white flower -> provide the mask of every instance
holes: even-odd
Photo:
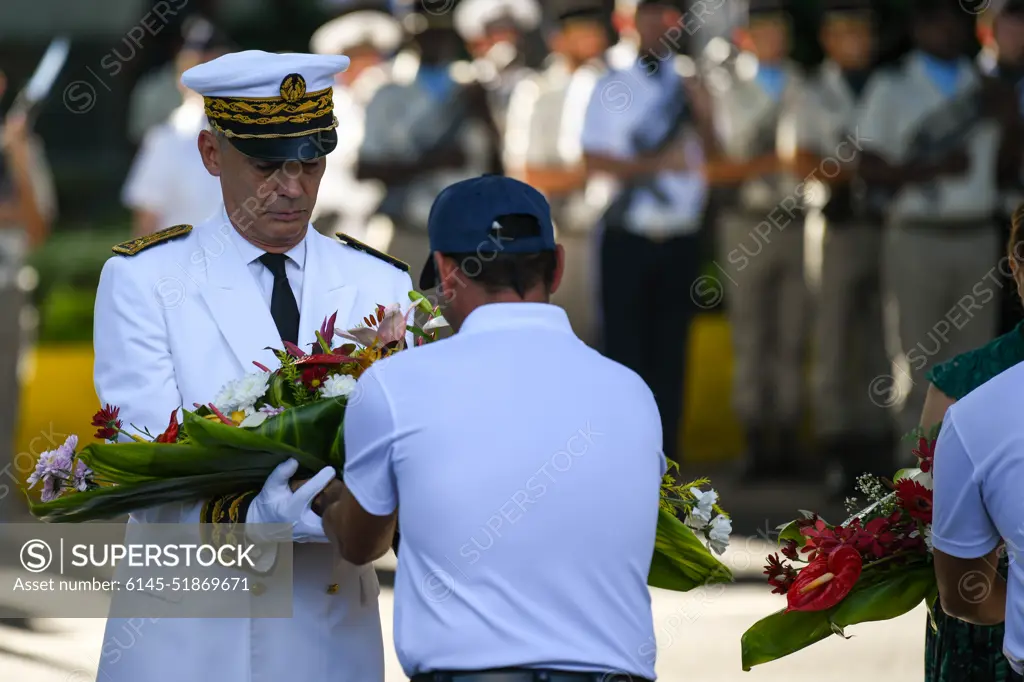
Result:
[[[932,474],[929,472],[918,471],[911,479],[919,483],[927,489],[931,490],[933,487],[933,483]]]
[[[321,391],[322,398],[332,398],[348,396],[356,387],[357,381],[352,376],[339,374],[328,377],[324,382]]]
[[[265,395],[269,387],[270,372],[259,372],[246,375],[224,386],[213,402],[217,409],[224,413],[238,411],[249,412],[258,400]]]
[[[423,331],[430,331],[437,329],[445,328],[450,326],[446,319],[442,316],[438,316],[432,318],[422,326]]]
[[[932,529],[930,525],[926,525],[924,533],[924,541],[929,552],[933,550],[932,539]]]
[[[284,411],[284,408],[274,408],[264,404],[258,411],[252,408],[245,410],[246,416],[238,426],[248,428],[254,428],[261,425],[266,419],[279,414]]]
[[[711,512],[698,507],[694,507],[690,514],[686,518],[684,524],[694,530],[701,531],[711,522]]]
[[[701,489],[691,487],[690,492],[696,499],[696,504],[698,508],[707,512],[711,512],[715,503],[717,502],[718,496],[717,492],[713,489],[705,492],[700,490]]]
[[[724,553],[725,549],[728,547],[730,535],[732,528],[730,519],[721,515],[717,515],[711,524],[708,536],[711,547],[711,549],[720,555]]]

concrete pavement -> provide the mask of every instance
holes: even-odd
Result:
[[[666,682],[789,682],[797,676],[820,675],[831,682],[859,682],[867,678],[875,682],[903,682],[922,679],[925,615],[923,607],[896,620],[851,627],[852,640],[833,638],[780,661],[743,673],[740,667],[739,638],[747,626],[781,606],[782,599],[757,585],[736,585],[702,594],[679,594],[652,589],[657,647],[659,680]],[[0,624],[0,680],[15,682],[93,682],[100,651],[104,623],[102,619],[41,619]],[[395,655],[392,640],[393,595],[390,589],[383,589],[381,597],[387,672],[386,682],[406,682]]]

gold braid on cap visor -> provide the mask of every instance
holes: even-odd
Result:
[[[228,98],[204,97],[204,109],[212,127],[228,137],[245,138],[267,138],[296,137],[329,130],[337,127],[338,121],[333,115],[333,88],[313,92],[300,99],[289,101],[279,97],[257,98]],[[233,129],[232,122],[242,128],[249,128],[253,126],[283,126],[299,125],[328,117],[332,120],[328,125],[285,132],[265,133],[244,133]]]

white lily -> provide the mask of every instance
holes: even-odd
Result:
[[[442,316],[438,316],[431,319],[423,325],[422,329],[425,331],[433,331],[431,330],[446,328],[450,326],[446,319]]]

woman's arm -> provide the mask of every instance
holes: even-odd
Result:
[[[955,401],[943,393],[933,384],[929,383],[928,389],[919,424],[926,432],[943,421],[944,416],[947,410]]]

